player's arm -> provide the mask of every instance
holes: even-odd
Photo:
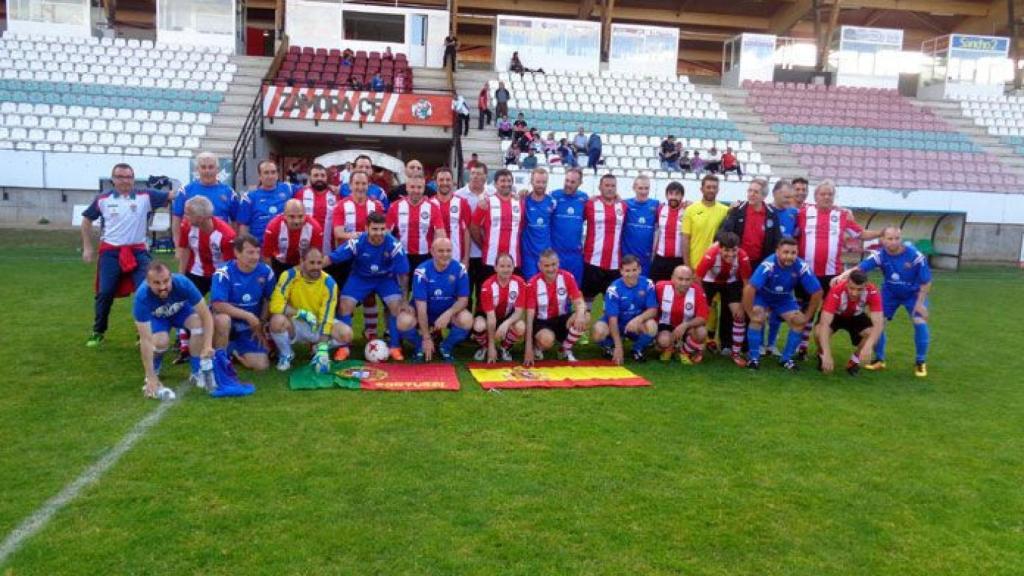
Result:
[[[467,216],[465,224],[461,228],[462,241],[461,248],[463,252],[461,256],[461,261],[468,271],[469,265],[472,239],[470,231],[470,223]],[[469,206],[467,202],[465,206]]]
[[[319,308],[316,312],[320,329],[320,341],[325,342],[331,337],[338,300],[338,289],[336,284],[330,276],[327,276],[324,286],[324,296],[321,300],[321,304]]]
[[[497,324],[496,315],[493,310],[488,310],[485,314],[487,335],[488,339],[487,348],[487,363],[493,363],[497,357],[496,340]]]
[[[814,329],[817,336],[817,340],[821,361],[822,371],[826,373],[831,373],[834,368],[834,361],[831,349],[831,340],[830,327],[834,318],[834,314],[826,310],[822,310],[818,323]]]
[[[180,223],[178,227],[172,226],[172,230],[179,230],[174,240],[175,250],[175,257],[178,263],[178,273],[185,274],[188,269],[188,260],[190,249],[187,237],[183,230],[180,230],[181,226]]]
[[[883,313],[880,309],[879,311],[872,311],[868,313],[871,323],[871,327],[868,335],[861,344],[860,351],[863,351],[862,356],[873,349],[875,344],[881,336],[884,329],[884,318]]]
[[[609,335],[612,339],[613,343],[613,363],[620,365],[623,363],[624,352],[621,338],[618,315],[610,315],[608,318],[608,325]]]
[[[332,264],[347,262],[355,258],[357,251],[357,243],[353,240],[348,240],[334,249],[326,258],[324,265],[326,267]]]
[[[432,360],[433,350],[433,341],[428,317],[427,302],[423,300],[417,299],[415,303],[417,322],[421,334],[422,342],[422,349],[426,361],[429,362]]]
[[[154,369],[153,363],[154,355],[154,348],[152,340],[153,336],[149,321],[142,322],[136,321],[136,325],[139,336],[139,345],[141,361],[143,365],[145,376],[145,391],[147,396],[153,397],[162,384]]]
[[[932,283],[929,281],[920,285],[914,308],[915,315],[919,316],[926,321],[928,320],[928,310],[926,305],[926,301],[928,297]]]
[[[194,308],[200,319],[203,331],[201,340],[200,355],[203,358],[212,358],[214,353],[213,345],[214,327],[213,315],[206,303],[200,295],[199,301],[193,304]]]
[[[812,323],[814,314],[819,308],[823,299],[823,290],[819,288],[816,292],[811,293],[806,310],[804,312],[807,324],[809,325]]]
[[[94,249],[92,240],[93,230],[93,220],[86,216],[83,216],[81,225],[82,257],[83,261],[90,264],[94,258]]]

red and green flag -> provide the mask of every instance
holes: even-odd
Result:
[[[358,360],[348,360],[343,362],[333,362],[330,372],[323,374],[316,372],[312,365],[304,365],[293,370],[289,379],[289,388],[293,390],[308,390],[333,388],[390,391],[430,391],[435,390],[458,391],[460,387],[454,366],[446,364],[414,364],[371,363]]]

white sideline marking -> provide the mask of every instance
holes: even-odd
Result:
[[[44,528],[55,515],[80,495],[83,490],[95,483],[109,470],[155,425],[159,422],[168,410],[180,400],[191,385],[186,383],[182,385],[176,390],[177,400],[160,402],[156,408],[140,420],[115,446],[59,492],[40,507],[10,532],[0,545],[0,566],[4,565],[11,556],[28,540]]]

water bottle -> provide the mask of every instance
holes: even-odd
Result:
[[[208,392],[212,393],[217,389],[217,385],[213,368],[213,358],[202,358],[200,362],[200,371],[199,386]]]

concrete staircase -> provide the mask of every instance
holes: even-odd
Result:
[[[230,60],[237,65],[238,69],[228,88],[224,100],[213,117],[213,121],[207,128],[207,133],[201,142],[201,150],[215,153],[222,158],[231,159],[234,147],[246,118],[259,91],[262,80],[266,73],[273,58],[234,55]]]
[[[745,90],[702,84],[697,87],[700,91],[710,93],[728,115],[729,119],[736,124],[738,129],[744,133],[753,145],[753,150],[761,154],[762,162],[769,164],[772,170],[772,178],[794,178],[800,176],[806,177],[806,169],[800,166],[798,158],[791,154],[788,146],[782,143],[778,137],[763,120],[761,116],[748,107],[747,100],[748,95]]]
[[[973,120],[962,115],[959,102],[946,100],[940,101],[910,99],[911,103],[926,109],[931,110],[934,114],[955,127],[958,131],[968,135],[974,143],[982,147],[985,152],[996,157],[1001,164],[1011,169],[1012,173],[1024,179],[1024,157],[1016,154],[1012,148],[1002,143],[999,138],[988,134],[985,128],[975,125]]]
[[[503,156],[497,136],[497,131],[495,125],[485,126],[483,131],[477,130],[479,114],[477,99],[481,88],[490,80],[497,79],[497,73],[489,70],[458,69],[455,78],[456,91],[465,98],[470,111],[470,130],[469,135],[462,138],[462,144],[464,161],[468,161],[472,153],[477,153],[479,160],[485,163],[490,170],[501,168]],[[491,103],[492,113],[495,105]]]

